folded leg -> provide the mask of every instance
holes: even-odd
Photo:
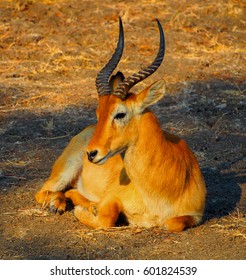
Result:
[[[94,130],[94,126],[90,126],[74,137],[71,140],[60,156],[56,161],[54,165],[50,176],[41,189],[35,196],[36,201],[44,207],[48,207],[49,206],[52,211],[61,213],[65,211],[66,207],[66,199],[64,193],[63,193],[69,185],[76,185],[77,180],[81,175],[83,164],[83,160],[85,153],[86,147],[89,141]]]
[[[103,228],[114,227],[118,219],[119,214],[121,211],[121,202],[117,199],[108,199],[96,204],[90,204],[89,207],[85,207],[81,204],[76,205],[74,213],[78,220],[83,224],[90,227],[97,228]]]

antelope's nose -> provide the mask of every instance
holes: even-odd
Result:
[[[92,162],[93,160],[96,156],[98,152],[97,150],[93,150],[89,152],[87,152],[88,158],[88,160]]]

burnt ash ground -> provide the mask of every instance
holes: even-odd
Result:
[[[0,259],[246,259],[246,144],[245,43],[245,22],[243,18],[244,6],[238,1],[207,1],[203,5],[198,1],[190,1],[189,5],[179,1],[153,1],[149,4],[138,1],[133,5],[130,1],[116,2],[83,1],[83,5],[76,1],[41,1],[15,2],[7,1],[0,4],[1,23],[0,54],[0,144],[0,176],[1,218]],[[207,184],[207,203],[203,224],[181,233],[170,233],[160,228],[147,229],[123,227],[106,230],[92,230],[80,224],[70,211],[60,216],[40,210],[33,197],[48,176],[53,163],[71,138],[88,125],[96,122],[95,113],[97,98],[94,82],[97,73],[114,50],[118,29],[118,15],[122,16],[126,36],[125,51],[119,67],[128,75],[151,62],[157,49],[158,40],[155,19],[157,14],[163,25],[166,33],[167,49],[165,60],[158,72],[138,86],[136,91],[160,78],[165,78],[167,85],[166,97],[150,109],[156,113],[163,128],[184,138],[197,156]]]

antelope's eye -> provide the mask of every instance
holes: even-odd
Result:
[[[119,120],[117,119],[123,119],[126,115],[126,113],[120,112],[122,113],[117,113],[114,118],[115,119]]]

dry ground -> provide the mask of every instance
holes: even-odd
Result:
[[[245,5],[240,0],[176,1],[171,0],[133,1],[23,0],[10,1],[1,0],[0,7],[0,171],[0,235],[0,259],[246,259],[246,133],[245,50],[246,36]],[[71,211],[59,216],[40,210],[33,197],[48,176],[53,162],[72,137],[87,125],[95,122],[95,111],[97,96],[94,82],[97,73],[113,52],[117,39],[119,14],[123,19],[125,30],[125,51],[119,68],[127,75],[148,64],[153,58],[158,48],[158,32],[154,18],[158,17],[164,26],[167,46],[165,61],[156,74],[145,81],[135,90],[142,88],[156,79],[165,78],[167,85],[167,96],[153,108],[164,128],[185,138],[196,154],[204,174],[208,191],[205,217],[202,225],[179,234],[169,233],[162,229],[117,228],[104,231],[86,228],[75,219]]]

